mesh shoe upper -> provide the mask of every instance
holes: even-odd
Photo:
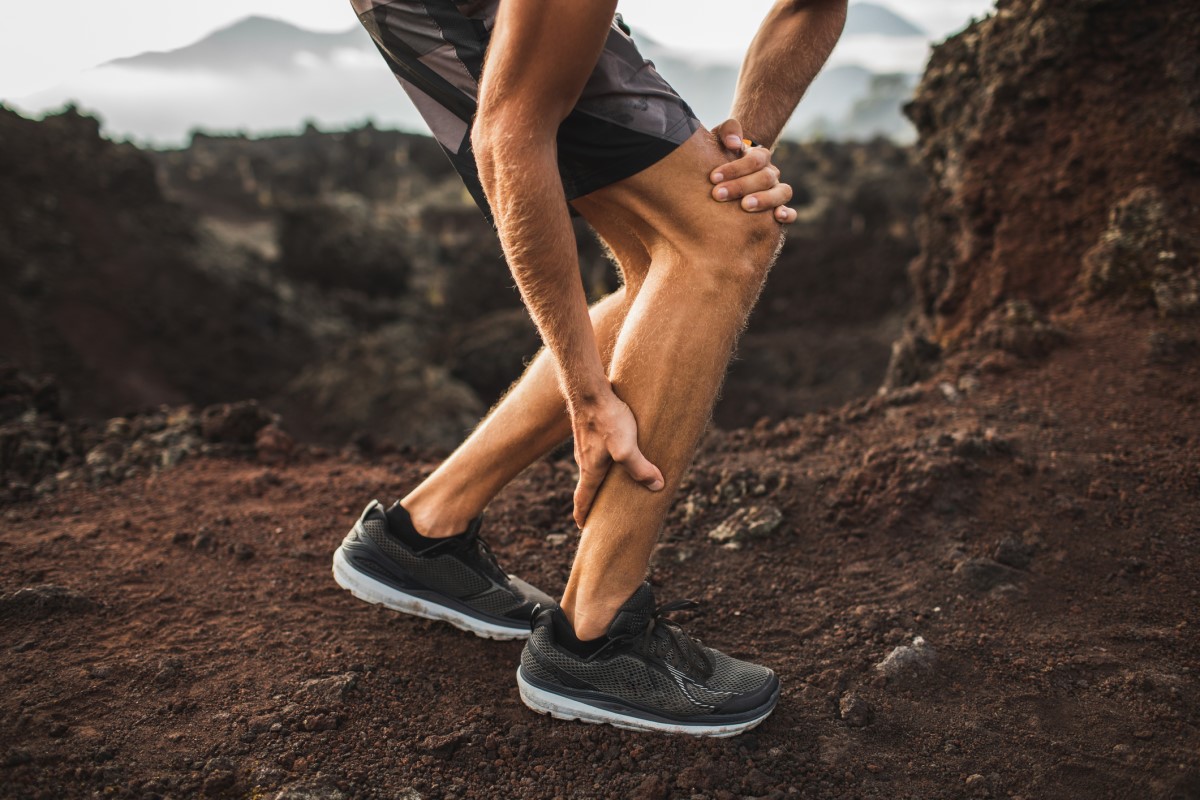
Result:
[[[537,606],[548,607],[555,605],[553,599],[526,582],[505,573],[479,533],[481,518],[477,518],[463,534],[439,540],[420,551],[400,539],[394,528],[403,522],[397,519],[398,504],[386,513],[378,503],[373,503],[364,513],[359,523],[346,538],[343,547],[354,566],[392,583],[400,583],[402,588],[431,590],[454,600],[487,617],[496,617],[528,624]]]
[[[522,656],[522,667],[527,675],[547,685],[609,694],[629,704],[657,714],[680,719],[735,713],[757,707],[769,699],[778,683],[771,669],[733,658],[691,639],[678,625],[662,616],[672,607],[655,608],[653,595],[648,585],[643,585],[618,613],[608,631],[608,641],[598,652],[585,659],[556,644],[554,615],[563,614],[557,607],[540,614]]]

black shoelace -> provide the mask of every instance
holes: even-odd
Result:
[[[466,531],[458,537],[455,537],[458,546],[463,553],[469,554],[474,553],[494,569],[494,576],[499,580],[507,579],[507,575],[500,566],[494,553],[486,541],[479,534],[484,516],[480,515],[471,521]]]
[[[692,639],[683,629],[681,625],[665,616],[673,612],[697,608],[699,603],[692,600],[680,600],[656,607],[650,619],[641,633],[629,633],[614,637],[613,642],[632,643],[638,651],[645,655],[653,657],[657,655],[655,644],[659,643],[674,653],[676,662],[682,664],[686,671],[705,680],[711,676],[713,667],[699,640]]]
[[[420,551],[419,555],[435,555],[448,551],[456,551],[463,555],[476,555],[494,570],[495,575],[500,580],[508,577],[500,566],[496,557],[488,544],[479,534],[483,519],[483,514],[470,521],[467,530],[460,534],[441,540],[432,546]]]

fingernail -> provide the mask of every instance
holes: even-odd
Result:
[[[750,197],[745,200],[745,207],[748,209],[752,209],[758,207],[758,202],[756,198]]]
[[[719,188],[716,192],[716,198],[719,200],[725,200],[728,198],[729,194],[728,190],[724,188]]]
[[[741,139],[736,136],[730,135],[726,137],[726,145],[730,148],[728,149],[740,150],[742,145]]]
[[[651,484],[649,488],[653,491],[659,491],[663,489],[664,485],[664,481],[656,481]]]
[[[712,181],[715,183],[719,183],[723,181],[724,177],[722,173],[718,172],[712,175]]]

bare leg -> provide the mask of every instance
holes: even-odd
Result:
[[[759,291],[780,240],[779,226],[768,216],[746,215],[735,207],[712,204],[705,191],[704,176],[724,158],[714,143],[700,132],[673,154],[639,175],[593,194],[578,206],[590,222],[610,216],[642,221],[639,232],[652,259],[647,276],[622,326],[608,373],[615,390],[637,415],[641,451],[665,474],[666,490],[653,494],[619,469],[610,470],[587,520],[562,604],[580,639],[602,636],[616,611],[643,580],[651,552],[666,513],[707,422],[734,344]]]
[[[436,471],[400,501],[409,512],[419,533],[432,537],[451,536],[465,529],[470,520],[479,514],[498,492],[529,465],[567,439],[572,431],[550,353],[543,348],[521,377],[463,443]],[[612,249],[619,261],[626,285],[592,306],[591,316],[603,362],[607,369],[620,327],[639,288],[649,259],[638,243],[627,238]]]

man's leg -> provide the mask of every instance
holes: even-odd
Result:
[[[487,503],[521,471],[567,439],[572,431],[550,352],[543,348],[519,379],[470,435],[437,470],[400,501],[409,513],[418,532],[430,537],[452,536],[464,530],[470,520],[482,512]],[[645,277],[650,258],[638,240],[618,229],[600,231],[620,267],[624,286],[591,306],[591,317],[603,363],[607,369],[622,323]]]
[[[622,224],[633,230],[652,258],[648,272],[619,333],[608,372],[617,395],[631,407],[637,419],[640,449],[662,471],[668,485],[663,492],[649,492],[617,467],[611,470],[599,491],[584,530],[562,606],[581,640],[603,635],[617,610],[643,582],[649,557],[670,503],[706,426],[734,344],[755,301],[781,239],[779,227],[769,215],[748,215],[733,205],[714,204],[708,197],[705,176],[727,158],[703,129],[670,156],[640,174],[577,201],[578,209],[599,231]]]

